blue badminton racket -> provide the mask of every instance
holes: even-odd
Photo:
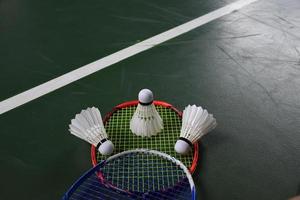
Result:
[[[92,200],[90,199],[105,200],[149,199],[158,200],[162,199],[191,200],[196,200],[196,193],[194,183],[191,175],[187,168],[178,160],[164,153],[155,150],[139,149],[122,152],[106,159],[87,172],[78,180],[72,186],[66,193],[63,198],[65,200],[73,199],[74,200]]]

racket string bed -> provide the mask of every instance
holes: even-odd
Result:
[[[194,155],[193,156],[194,150],[187,155],[182,156],[178,154],[174,151],[174,145],[177,140],[180,133],[181,123],[181,118],[178,113],[169,107],[162,106],[160,105],[156,105],[156,108],[162,118],[164,122],[164,129],[157,136],[149,137],[139,137],[135,135],[130,131],[129,124],[131,118],[136,109],[136,106],[129,106],[117,109],[111,115],[105,123],[105,127],[111,139],[114,143],[116,148],[114,153],[117,153],[128,150],[132,149],[141,148],[152,149],[160,151],[168,154],[178,159],[183,162],[187,166],[191,166],[193,161]],[[97,163],[101,162],[101,161],[106,159],[107,157],[100,154],[101,153],[96,152],[96,159]]]
[[[136,194],[143,193],[143,199],[147,196],[152,198],[152,199],[156,196],[164,197],[164,199],[169,199],[170,195],[170,190],[175,196],[180,196],[180,192],[182,186],[184,174],[182,170],[178,170],[179,166],[174,166],[174,164],[162,158],[158,158],[150,154],[148,155],[139,154],[133,155],[129,154],[129,155],[123,158],[122,161],[123,165],[120,165],[120,163],[109,163],[105,169],[103,169],[102,173],[105,174],[105,180],[118,187],[132,194]],[[124,185],[125,179],[130,180],[130,184]],[[176,189],[172,188],[176,184]],[[117,174],[120,177],[116,177]],[[176,183],[182,183],[177,185]]]
[[[118,200],[122,199],[127,200],[132,199],[132,197],[123,193],[124,194],[114,191],[113,192],[110,188],[103,184],[100,184],[99,179],[99,178],[96,173],[90,177],[81,185],[77,189],[72,195],[70,198],[65,198],[63,199],[78,200]]]

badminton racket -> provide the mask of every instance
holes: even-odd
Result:
[[[142,199],[160,200],[161,199],[192,200],[196,199],[196,193],[194,183],[191,175],[188,169],[183,164],[183,163],[171,156],[161,152],[153,150],[141,149],[137,149],[123,152],[110,157],[97,165],[81,177],[69,190],[62,199],[67,200],[71,199],[76,200],[105,199],[105,200]]]
[[[157,136],[149,137],[139,137],[132,133],[129,127],[130,121],[135,111],[139,101],[129,101],[131,102],[126,102],[117,106],[109,113],[105,116],[104,121],[105,128],[111,140],[114,144],[115,148],[114,153],[119,153],[128,150],[140,148],[151,149],[166,153],[179,160],[186,166],[187,166],[192,174],[194,172],[197,165],[198,159],[198,143],[194,144],[192,151],[186,155],[182,155],[178,154],[174,151],[174,146],[180,134],[181,126],[182,121],[181,120],[182,113],[175,108],[171,105],[165,102],[161,101],[153,101],[156,108],[162,118],[164,122],[164,129]],[[108,158],[109,157],[101,155],[92,145],[91,150],[91,156],[93,165],[96,166],[100,162]]]

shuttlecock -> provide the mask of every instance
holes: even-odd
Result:
[[[133,116],[130,122],[130,128],[133,133],[139,136],[145,136],[149,137],[155,135],[157,135],[163,128],[163,121],[156,109],[153,103],[153,92],[148,89],[142,89],[139,93],[138,95],[139,103]]]
[[[194,143],[196,143],[202,136],[206,134],[210,131],[215,128],[217,124],[215,119],[212,114],[209,114],[208,111],[199,106],[198,108],[196,105],[190,106],[192,105],[188,105],[183,112],[182,120],[182,124],[180,136],[175,145],[175,150],[177,153],[184,154],[188,153],[191,149]]]
[[[98,149],[101,154],[106,155],[110,155],[113,151],[113,147],[114,149],[113,143],[109,140],[105,129],[102,120],[101,114],[98,108],[93,107],[91,108],[87,108],[86,110],[82,110],[80,114],[76,114],[75,118],[71,120],[71,124],[69,126],[69,131],[74,135],[88,142],[93,145]]]

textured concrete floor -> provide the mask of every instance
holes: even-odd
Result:
[[[59,199],[77,177],[91,167],[89,145],[68,134],[68,124],[74,113],[90,105],[98,106],[104,114],[117,104],[129,100],[136,99],[137,92],[144,87],[151,88],[158,99],[169,102],[181,110],[189,103],[195,103],[205,107],[217,117],[218,127],[212,133],[203,138],[200,151],[201,159],[197,172],[194,177],[198,190],[198,199],[270,199],[275,200],[286,199],[299,193],[300,175],[300,2],[296,0],[261,0],[238,11],[207,24],[145,52],[130,58],[20,107],[0,115],[0,166],[1,176],[0,199]],[[1,0],[0,5],[0,87],[2,100],[126,47],[221,7],[233,1],[202,1],[190,0],[183,2],[178,0],[156,1],[127,1],[115,0],[108,2],[92,0],[82,1],[39,1]]]

